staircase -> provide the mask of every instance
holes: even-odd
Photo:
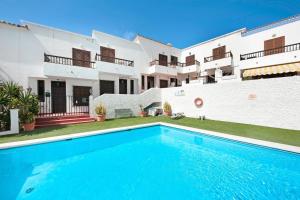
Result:
[[[86,115],[70,115],[66,116],[50,117],[40,117],[36,119],[36,123],[35,127],[38,128],[53,126],[64,125],[77,124],[82,123],[86,123],[95,121],[95,119],[90,117],[87,113]]]

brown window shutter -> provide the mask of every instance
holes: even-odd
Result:
[[[115,49],[105,47],[101,46],[100,47],[101,57],[101,61],[109,62],[114,63],[115,61]]]
[[[72,51],[73,65],[87,67],[91,67],[90,60],[90,51],[81,50],[79,49],[73,48]]]
[[[168,57],[166,55],[160,54],[159,55],[159,65],[166,66],[168,65]]]
[[[265,55],[270,55],[280,53],[284,51],[285,41],[285,36],[282,36],[277,38],[271,39],[264,41],[264,47]]]
[[[187,56],[186,59],[186,66],[194,65],[195,63],[195,55],[189,55],[191,56]]]
[[[213,51],[213,60],[215,60],[220,59],[225,57],[226,50],[226,46],[220,46],[222,47],[214,48]]]

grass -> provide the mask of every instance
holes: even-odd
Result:
[[[190,118],[185,118],[178,120],[173,120],[167,117],[151,117],[143,118],[138,117],[134,118],[130,118],[109,120],[101,123],[97,122],[78,124],[74,125],[59,126],[37,129],[31,132],[22,132],[16,135],[0,136],[0,143],[5,143],[7,142],[20,141],[47,137],[77,133],[98,130],[120,127],[142,124],[156,122],[164,122],[186,126],[225,133],[229,134],[257,139],[274,142],[292,145],[296,146],[300,146],[300,131],[284,129],[273,128],[261,126],[228,122],[209,120],[199,121],[201,120]]]

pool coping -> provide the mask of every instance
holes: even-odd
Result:
[[[161,125],[186,130],[194,132],[201,134],[213,136],[220,138],[232,140],[249,144],[258,145],[263,147],[267,147],[275,149],[287,151],[289,152],[300,153],[300,147],[289,145],[272,142],[239,136],[232,135],[224,133],[195,128],[191,127],[162,122],[155,122],[153,123],[149,123],[137,125],[123,127],[92,131],[79,133],[70,134],[58,136],[49,137],[37,139],[12,142],[0,144],[0,149],[6,149],[19,147],[46,143],[73,139],[90,136],[105,134],[122,131],[138,128],[151,127],[149,126]]]

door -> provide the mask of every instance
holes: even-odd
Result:
[[[178,60],[179,59],[175,56],[171,56],[171,65],[173,66],[177,66]]]
[[[226,48],[226,46],[220,46],[222,47],[214,48],[213,51],[213,60],[222,59],[220,58],[225,58]]]
[[[177,87],[178,85],[177,79],[175,78],[170,78],[170,81],[173,86]]]
[[[167,88],[168,86],[168,80],[160,80],[160,88]]]
[[[115,93],[114,88],[114,81],[102,80],[101,79],[99,83],[100,85],[100,95],[105,94],[113,94]]]
[[[191,56],[187,56],[186,59],[186,66],[194,65],[195,63],[195,55],[189,55]]]
[[[168,64],[168,60],[166,55],[159,54],[159,65],[163,66],[167,66]]]
[[[125,79],[119,79],[119,94],[127,94],[127,80]]]
[[[51,87],[52,99],[51,97],[52,103],[52,113],[65,113],[66,111],[66,86],[65,82],[59,81],[51,81]]]
[[[90,51],[87,51],[79,49],[73,48],[72,51],[73,65],[78,66],[87,67],[91,67],[91,62],[90,64],[91,56]]]
[[[154,77],[150,76],[148,76],[147,79],[147,89],[154,88]]]
[[[134,80],[130,80],[130,94],[134,94]]]
[[[115,63],[115,49],[105,47],[101,46],[100,47],[101,57],[101,61]]]

